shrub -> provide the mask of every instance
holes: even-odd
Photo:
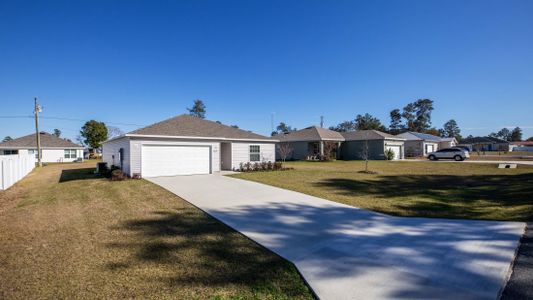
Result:
[[[268,170],[267,162],[266,161],[262,161],[264,162],[261,162],[261,170],[264,171]]]
[[[282,163],[280,162],[275,162],[274,165],[274,170],[282,170]]]
[[[273,170],[274,168],[274,167],[271,161],[268,161],[267,164],[267,170]]]
[[[392,149],[388,149],[383,153],[385,154],[385,158],[388,160],[393,160],[395,155],[394,151]]]
[[[245,172],[249,172],[253,171],[253,167],[251,163],[249,162],[248,161],[245,165]]]
[[[113,169],[115,170],[111,171],[111,181],[121,181],[126,179],[126,175],[121,171],[123,170],[117,169]]]

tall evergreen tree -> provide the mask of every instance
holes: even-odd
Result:
[[[402,115],[399,109],[395,109],[390,112],[390,121],[389,132],[392,134],[399,134],[403,130],[402,119]]]
[[[364,115],[357,115],[355,121],[355,126],[356,130],[375,130],[386,131],[385,127],[378,118],[376,118],[371,115],[367,113]]]
[[[61,135],[61,130],[57,129],[52,130],[54,131],[53,134],[54,135],[57,137],[60,137]]]
[[[354,121],[345,121],[338,124],[339,125],[329,127],[329,129],[334,131],[341,132],[347,132],[356,130]]]
[[[518,127],[517,127],[513,129],[510,134],[510,141],[522,141],[522,129]]]
[[[195,99],[192,107],[186,109],[189,111],[189,115],[204,119],[206,114],[206,107],[202,100],[198,99]]]
[[[454,119],[451,119],[444,124],[441,132],[441,136],[450,138],[453,137],[458,140],[462,139],[460,133],[461,131],[457,123]]]

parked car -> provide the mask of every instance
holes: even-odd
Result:
[[[448,159],[453,159],[456,161],[462,161],[470,157],[469,152],[463,149],[457,148],[445,148],[437,151],[428,153],[428,156],[427,156],[429,160]]]
[[[469,147],[465,146],[453,146],[455,147],[450,147],[454,149],[459,149],[464,150],[468,152],[471,152],[471,149]]]

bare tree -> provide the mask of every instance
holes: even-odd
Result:
[[[368,168],[369,152],[368,140],[365,140],[363,146],[363,147],[360,153],[360,157],[364,160],[365,160],[365,168],[364,172],[367,173],[369,172]]]
[[[332,160],[334,158],[336,151],[337,147],[335,142],[324,142],[323,147],[323,154],[321,158],[321,160],[326,161]]]
[[[108,126],[108,139],[111,139],[120,136],[124,134],[122,130],[120,128],[113,126]]]
[[[282,160],[282,162],[285,162],[286,158],[293,152],[293,149],[290,144],[291,143],[285,142],[278,145],[278,151]]]

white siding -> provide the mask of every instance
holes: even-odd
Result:
[[[433,145],[433,151],[437,151],[439,148],[439,143],[437,142],[423,142],[423,155],[426,156],[427,156],[428,153],[426,150],[428,149],[427,145]],[[428,151],[431,152],[432,152],[432,151]]]
[[[232,142],[232,148],[231,146],[232,154],[232,169],[238,169],[241,163],[246,163],[250,161],[250,145],[256,145],[260,146],[260,155],[261,161],[268,161],[275,162],[275,143],[261,143],[239,142]]]
[[[133,173],[141,173],[142,161],[142,154],[141,150],[143,145],[188,145],[209,146],[211,147],[212,169],[213,172],[220,172],[220,142],[201,141],[195,140],[190,140],[168,139],[163,140],[159,139],[132,139],[130,142],[130,160],[131,164],[129,173],[131,177]]]
[[[102,144],[102,158],[103,162],[106,162],[108,167],[114,166],[120,166],[120,158],[119,152],[120,148],[123,148],[123,155],[124,153],[122,171],[127,174],[131,176],[130,169],[131,162],[130,157],[130,142],[129,138],[121,138]]]

